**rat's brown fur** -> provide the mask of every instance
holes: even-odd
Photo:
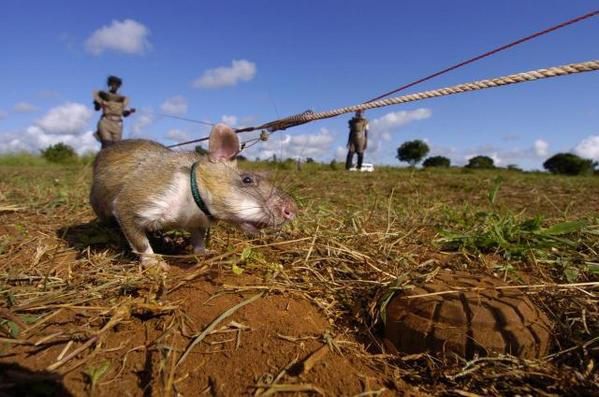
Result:
[[[150,231],[178,228],[192,232],[191,240],[195,252],[200,253],[205,250],[205,234],[212,220],[223,220],[240,225],[245,231],[252,232],[264,227],[279,227],[294,217],[297,208],[293,200],[257,174],[238,170],[235,157],[239,149],[239,142],[234,132],[224,125],[216,125],[211,133],[208,157],[192,152],[175,152],[155,142],[144,140],[124,140],[102,150],[96,158],[94,165],[94,176],[90,197],[91,205],[100,219],[116,218],[133,250],[141,255],[142,263],[149,265],[157,262],[166,268],[165,263],[156,259],[146,235]],[[191,166],[197,161],[196,179],[200,194],[210,212],[211,218],[197,207],[191,192],[190,176]]]

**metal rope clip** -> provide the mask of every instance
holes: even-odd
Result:
[[[260,135],[259,139],[262,141],[267,141],[269,136],[269,135],[268,131],[264,130],[263,129],[260,133]]]

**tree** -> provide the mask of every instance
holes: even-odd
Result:
[[[554,174],[573,175],[592,175],[593,171],[596,166],[596,163],[589,159],[585,159],[571,153],[558,153],[548,159],[543,163],[543,167],[550,172]]]
[[[427,144],[421,140],[414,140],[410,141],[404,142],[401,146],[397,148],[397,154],[396,158],[403,162],[408,162],[410,166],[414,166],[424,158],[429,152],[429,148]]]
[[[486,156],[481,155],[470,158],[468,164],[464,167],[468,168],[475,169],[491,169],[495,168],[494,161],[493,159],[487,156]]]
[[[423,162],[422,166],[426,168],[431,167],[442,167],[449,168],[451,163],[449,159],[443,156],[431,156],[433,157],[429,157]]]
[[[309,157],[306,158],[306,163],[308,164],[315,163],[315,160],[313,158]]]
[[[75,151],[72,147],[61,142],[52,145],[41,151],[42,157],[50,162],[61,163],[67,163],[76,161],[78,157]]]
[[[506,170],[517,172],[521,172],[523,171],[518,165],[514,164],[508,164],[506,168],[508,169]]]

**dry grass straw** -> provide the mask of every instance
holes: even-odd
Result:
[[[304,383],[288,371],[293,365],[302,364],[304,375],[329,353],[356,357],[381,374],[387,385],[409,383],[431,393],[451,393],[460,395],[549,394],[565,390],[574,393],[588,389],[599,382],[594,366],[599,357],[599,299],[594,291],[599,284],[595,276],[583,273],[579,282],[564,283],[557,266],[545,261],[509,261],[492,253],[444,252],[432,244],[438,224],[444,221],[446,203],[456,206],[464,200],[464,193],[490,178],[453,175],[383,174],[375,180],[366,175],[351,176],[359,182],[349,185],[350,175],[323,172],[305,181],[307,187],[296,192],[302,202],[303,213],[296,223],[283,232],[251,240],[223,225],[213,233],[212,249],[220,254],[204,259],[184,254],[185,237],[175,237],[175,255],[163,255],[168,262],[188,269],[169,276],[153,270],[142,270],[115,236],[102,234],[102,228],[80,221],[93,219],[87,206],[85,189],[66,190],[64,196],[56,193],[64,185],[39,185],[33,191],[15,182],[11,195],[12,200],[28,198],[28,203],[0,213],[9,237],[0,253],[0,295],[0,317],[14,323],[20,331],[14,336],[3,326],[0,344],[11,347],[35,348],[38,353],[59,344],[60,353],[46,369],[66,373],[104,359],[114,361],[109,381],[99,382],[100,387],[119,381],[129,357],[139,351],[161,351],[162,392],[169,395],[190,375],[179,371],[179,365],[227,318],[243,306],[271,294],[284,294],[308,300],[318,307],[332,325],[334,349],[327,343],[300,362],[294,359],[274,380],[253,385],[254,395],[267,396],[282,393],[327,393],[316,384]],[[397,357],[385,354],[378,336],[378,325],[371,317],[379,295],[393,284],[405,288],[445,268],[497,274],[508,279],[511,287],[536,291],[533,298],[556,323],[556,350],[543,360],[525,361],[511,357],[481,358],[467,362],[458,357],[443,360],[427,355]],[[258,292],[253,296],[219,315],[199,333],[181,310],[181,303],[170,299],[172,293],[212,271],[230,274],[236,265],[245,274],[263,282],[225,284],[219,293]],[[161,336],[114,352],[102,342],[123,323],[143,324],[160,317]],[[528,199],[531,189],[546,189],[547,194],[558,193],[553,182],[525,178],[512,181],[512,200]],[[597,263],[597,242],[585,238],[579,245],[580,262]],[[552,212],[556,220],[564,215],[555,211],[564,207],[554,199],[550,204],[539,202],[539,211]],[[596,185],[581,185],[581,200],[586,203]],[[80,173],[67,170],[60,180],[82,181]],[[65,318],[70,319],[59,332],[48,325]],[[359,394],[365,396],[382,394],[382,388]],[[485,205],[472,192],[471,203]],[[307,335],[281,336],[299,341]],[[368,196],[361,193],[360,186],[369,188]],[[48,177],[36,170],[36,178]],[[521,270],[505,271],[507,265]],[[321,187],[335,185],[339,190]],[[358,204],[352,197],[362,197]]]

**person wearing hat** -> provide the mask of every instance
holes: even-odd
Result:
[[[102,149],[122,139],[123,117],[127,117],[131,114],[135,112],[135,108],[128,108],[128,97],[119,94],[118,91],[122,84],[122,80],[115,76],[109,76],[107,80],[108,91],[95,91],[93,97],[94,107],[96,111],[102,110],[102,115],[97,126],[96,137],[101,143]]]
[[[349,170],[352,166],[354,153],[357,153],[357,169],[360,170],[362,166],[364,152],[367,148],[368,120],[362,116],[362,110],[358,110],[353,118],[348,122],[350,131],[347,147],[348,147],[348,152],[346,162],[346,169]]]

